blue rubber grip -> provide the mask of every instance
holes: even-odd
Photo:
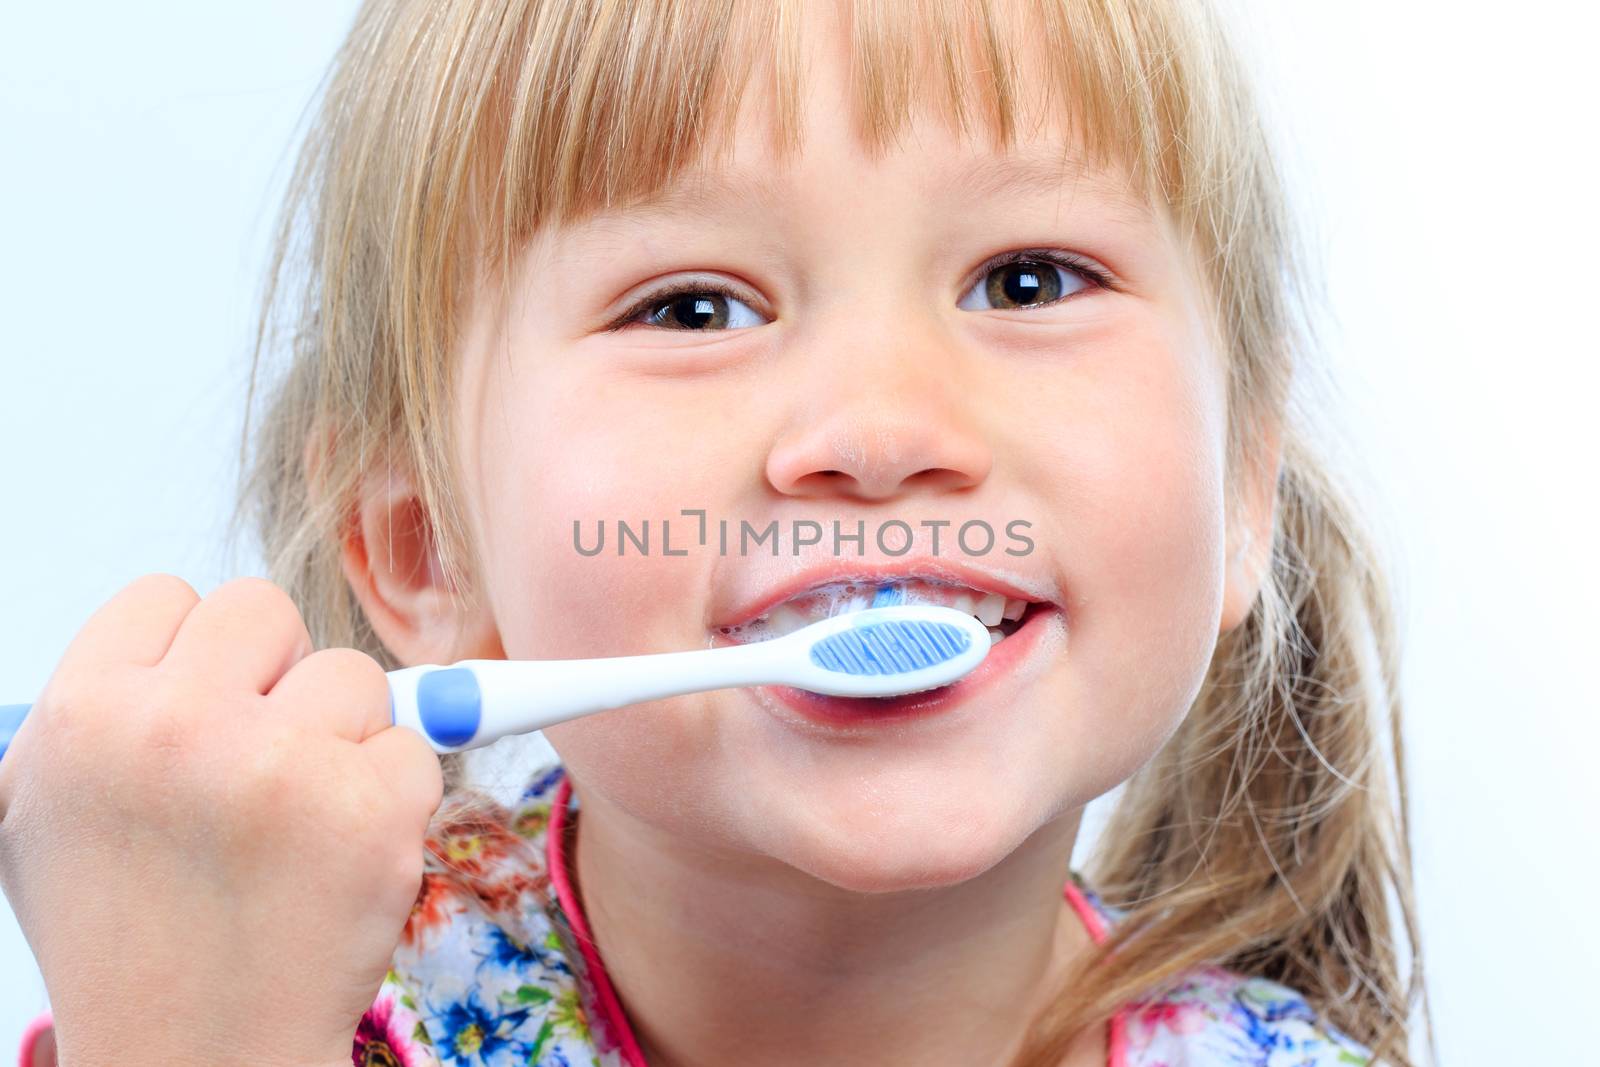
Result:
[[[31,708],[31,704],[16,704],[14,705],[0,705],[0,758],[2,758],[14,735]]]
[[[970,638],[966,631],[950,624],[922,621],[896,621],[865,624],[835,633],[817,642],[810,651],[810,658],[817,666],[833,672],[856,675],[891,675],[926,668],[959,656],[970,646]]]
[[[438,744],[454,747],[470,741],[477,734],[481,720],[481,693],[476,676],[470,668],[458,667],[431,671],[417,680],[416,699],[420,721],[428,736]]]

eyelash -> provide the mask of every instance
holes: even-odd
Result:
[[[1106,271],[1075,255],[1048,249],[1026,249],[1003,253],[986,262],[975,274],[979,281],[996,269],[1016,262],[1045,263],[1079,274],[1088,280],[1094,289],[1117,290],[1117,285]],[[678,283],[642,298],[606,327],[607,333],[647,324],[637,321],[641,316],[683,296],[711,294],[748,303],[740,292],[725,283],[715,281]],[[1036,307],[1048,307],[1063,303],[1073,298],[1073,294]]]

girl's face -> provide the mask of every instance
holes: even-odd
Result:
[[[787,595],[849,575],[926,575],[1035,602],[979,683],[919,714],[860,711],[842,724],[805,712],[791,694],[746,688],[618,709],[546,730],[583,793],[656,832],[759,865],[775,860],[845,889],[876,890],[955,883],[988,869],[1039,829],[1124,780],[1172,733],[1197,692],[1230,609],[1223,498],[1224,374],[1201,287],[1165,213],[1144,208],[1109,173],[1076,174],[1060,162],[1064,133],[1045,127],[1004,156],[920,118],[899,147],[874,162],[852,135],[841,60],[817,53],[806,99],[803,150],[784,168],[767,147],[764,116],[742,116],[731,158],[687,177],[665,198],[543,233],[522,259],[503,322],[487,288],[473,312],[461,369],[459,439],[489,608],[508,658],[596,657],[702,648]],[[618,551],[617,520],[651,527],[649,551]],[[739,546],[741,522],[759,532],[776,521],[782,541]],[[976,534],[957,545],[957,529],[977,519],[997,533],[989,552]],[[892,519],[912,528],[915,547],[899,556],[904,531],[873,534]],[[794,547],[807,519],[827,532],[820,543]],[[834,521],[849,535],[864,521],[865,542],[832,543]],[[574,523],[587,550],[605,526],[605,549],[590,557],[575,548]],[[661,520],[670,520],[672,552],[663,554]]]

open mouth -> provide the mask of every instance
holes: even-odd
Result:
[[[922,604],[949,607],[977,617],[989,631],[991,645],[998,644],[1024,626],[1032,612],[1049,605],[972,588],[961,583],[924,578],[873,581],[862,579],[837,581],[807,589],[777,604],[758,617],[739,624],[719,627],[718,634],[735,643],[751,643],[778,638],[824,619],[869,608],[905,604]]]

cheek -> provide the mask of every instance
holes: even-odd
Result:
[[[484,490],[480,502],[489,598],[509,659],[556,659],[635,655],[700,647],[706,639],[699,595],[706,583],[704,554],[661,555],[661,521],[690,506],[717,510],[716,487],[706,481],[703,440],[697,447],[671,405],[637,405],[630,390],[607,391],[549,379],[503,392],[501,403],[519,417],[489,420],[500,424],[478,444]],[[662,805],[674,792],[661,786],[664,771],[708,776],[704,717],[689,713],[682,697],[678,702],[627,707],[549,727],[543,733],[575,778],[605,794],[666,819]],[[618,519],[640,532],[650,519],[649,554],[616,552]],[[674,548],[688,546],[699,526],[687,516],[670,528]],[[591,557],[580,553],[575,543],[574,522],[583,548],[592,551],[600,524],[605,524],[605,548]],[[584,403],[551,404],[538,398],[584,396]]]
[[[1067,600],[1070,706],[1088,709],[1078,727],[1089,727],[1107,789],[1147,760],[1177,726],[1197,695],[1215,647],[1222,606],[1225,543],[1222,489],[1223,421],[1220,390],[1209,361],[1184,348],[1182,339],[1154,334],[1145,338],[1123,338],[1112,354],[1116,363],[1086,364],[1081,376],[1052,394],[1066,399],[1056,406],[1048,458],[1036,472],[1037,484],[1047,485]]]
[[[711,515],[732,513],[740,478],[750,478],[751,439],[763,414],[727,395],[738,383],[708,389],[704,383],[609,378],[603,368],[538,356],[536,343],[522,341],[514,374],[501,365],[477,381],[479,405],[464,422],[475,482],[474,521],[487,574],[486,592],[509,659],[578,658],[646,654],[705,646],[705,593],[714,556],[698,548],[699,522],[682,509],[704,509]],[[544,733],[578,780],[653,818],[704,823],[706,812],[670,813],[672,782],[688,775],[709,788],[722,771],[717,760],[717,718],[706,696],[617,709],[550,727]],[[649,519],[649,553],[616,551],[618,519],[640,532]],[[574,522],[585,550],[592,549],[602,520],[607,536],[603,551],[587,557],[574,544]],[[671,520],[672,547],[691,550],[684,556],[662,554],[662,519]]]
[[[1223,594],[1223,542],[1219,484],[1208,440],[1173,438],[1163,443],[1147,436],[1127,443],[1129,462],[1140,464],[1106,487],[1107,523],[1090,531],[1103,565],[1084,581],[1090,599],[1080,607],[1076,646],[1091,674],[1083,680],[1098,693],[1115,695],[1115,703],[1099,702],[1108,733],[1121,739],[1124,769],[1129,775],[1175,731],[1198,693],[1215,648]]]
[[[699,521],[683,509],[725,514],[741,473],[748,471],[749,427],[739,421],[739,407],[703,384],[614,374],[598,363],[544,358],[526,345],[513,372],[501,366],[486,380],[473,448],[479,474],[477,527],[483,540],[491,601],[507,655],[513,658],[570,658],[637,654],[697,647],[705,641],[703,600],[712,557],[698,548]],[[620,544],[619,522],[649,545]],[[689,555],[665,555],[669,521],[671,548]],[[712,420],[708,406],[723,413]]]

